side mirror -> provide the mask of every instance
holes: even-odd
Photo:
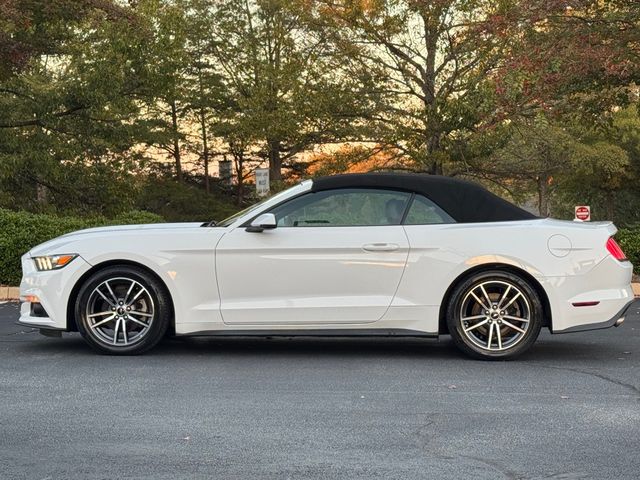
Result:
[[[247,232],[262,232],[266,229],[273,229],[277,227],[277,222],[274,214],[270,213],[264,213],[255,218],[251,223],[249,227],[245,228]]]

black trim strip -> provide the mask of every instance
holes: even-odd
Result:
[[[437,338],[439,334],[413,330],[403,329],[370,329],[318,329],[308,330],[296,329],[270,330],[266,329],[260,330],[206,330],[183,334],[175,334],[180,337],[201,336],[256,336],[263,337],[267,336],[272,337],[303,337],[307,336],[312,337],[416,337]]]

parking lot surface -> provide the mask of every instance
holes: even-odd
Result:
[[[460,355],[449,340],[298,338],[294,339],[218,338],[167,339],[147,355],[136,357],[110,357],[93,354],[77,334],[65,334],[62,339],[42,337],[37,331],[16,325],[17,303],[0,304],[0,479],[178,479],[182,478],[265,479],[638,479],[640,475],[640,301],[636,302],[622,328],[553,336],[544,331],[533,350],[514,362],[487,362],[468,360]]]

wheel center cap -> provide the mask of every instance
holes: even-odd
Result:
[[[491,316],[493,319],[497,319],[499,316],[499,314],[494,312],[494,314],[493,312]]]
[[[119,315],[123,315],[125,313],[125,309],[123,307],[119,307],[117,310],[117,312]]]

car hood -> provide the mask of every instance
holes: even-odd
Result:
[[[128,225],[119,225],[89,228],[68,233],[38,245],[31,249],[27,254],[31,256],[56,253],[75,253],[63,251],[66,245],[79,240],[90,240],[93,238],[117,235],[124,232],[132,232],[139,231],[140,233],[161,230],[166,231],[201,228],[202,222],[190,222],[188,223],[166,223],[150,224]]]

